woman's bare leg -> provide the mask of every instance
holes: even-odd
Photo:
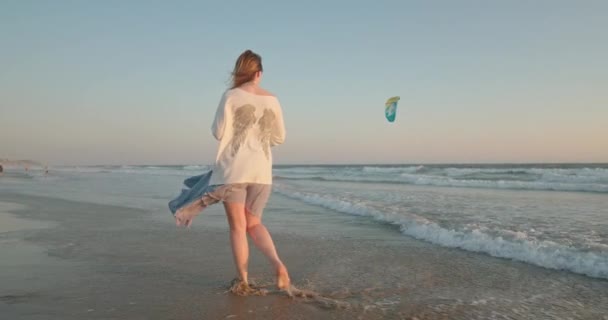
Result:
[[[260,218],[246,211],[246,222],[247,232],[254,242],[257,248],[268,258],[275,269],[277,277],[277,286],[281,289],[288,289],[290,286],[290,281],[287,268],[279,258],[271,236],[265,226],[261,222]]]
[[[246,232],[247,222],[246,220],[244,204],[234,203],[228,203],[224,202],[224,205],[230,229],[230,237],[234,260],[239,278],[246,283],[248,283],[248,264],[249,250]]]

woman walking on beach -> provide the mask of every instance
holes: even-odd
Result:
[[[198,206],[202,208],[213,202],[223,201],[230,230],[230,239],[238,276],[242,284],[248,285],[248,264],[249,252],[247,234],[251,237],[255,245],[270,261],[275,270],[278,289],[289,290],[290,282],[287,268],[279,257],[270,234],[262,222],[262,214],[271,193],[272,175],[272,158],[271,147],[283,143],[285,139],[285,131],[281,107],[277,98],[259,86],[263,71],[261,57],[248,49],[238,57],[232,75],[232,87],[224,93],[220,101],[212,127],[212,133],[219,142],[219,147],[213,171],[208,186],[219,186],[203,196],[202,201]],[[194,215],[201,210],[178,210],[175,216],[178,225],[190,225]]]

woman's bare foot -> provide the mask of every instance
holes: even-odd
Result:
[[[258,287],[254,284],[251,284],[236,277],[231,283],[228,291],[236,295],[241,296],[246,296],[255,295],[264,296],[269,292],[266,290]]]
[[[277,273],[277,286],[280,290],[284,290],[289,291],[291,284],[288,272],[285,266],[282,266],[278,268]]]

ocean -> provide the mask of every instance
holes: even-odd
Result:
[[[436,246],[453,248],[521,262],[544,268],[562,270],[593,278],[608,279],[608,164],[409,164],[405,165],[279,165],[274,168],[273,195],[268,205],[268,210],[276,209],[283,199],[289,199],[290,209],[271,219],[283,221],[287,232],[310,234],[317,228],[340,230],[345,227],[330,218],[299,225],[289,229],[288,221],[300,221],[305,218],[298,212],[317,207],[319,211],[355,216],[375,224],[391,226],[376,232],[400,232],[403,238],[414,238]],[[76,166],[52,167],[47,177],[42,170],[31,169],[26,175],[28,179],[3,178],[0,190],[102,204],[108,204],[149,210],[154,218],[172,222],[166,203],[179,193],[183,179],[211,169],[207,165],[167,166]]]

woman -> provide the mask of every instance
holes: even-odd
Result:
[[[224,93],[217,110],[212,127],[212,133],[219,142],[219,147],[213,171],[208,185],[217,187],[204,194],[200,202],[184,210],[178,210],[175,214],[176,224],[189,226],[197,212],[214,202],[223,201],[230,229],[231,244],[238,276],[241,282],[248,286],[248,262],[249,250],[246,236],[249,235],[258,249],[269,259],[276,272],[277,288],[287,290],[291,287],[287,268],[279,258],[271,236],[261,221],[263,210],[271,193],[272,175],[272,158],[271,147],[283,143],[285,138],[285,131],[281,107],[277,98],[259,86],[263,71],[261,57],[248,49],[238,57],[232,75],[232,87]]]

